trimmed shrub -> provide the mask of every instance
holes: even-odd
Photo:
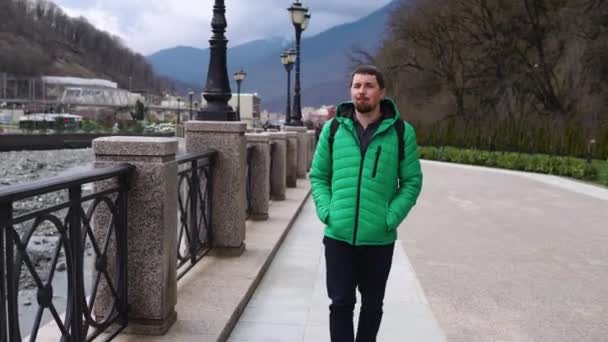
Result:
[[[598,181],[598,170],[594,165],[587,163],[584,159],[569,157],[562,157],[537,154],[528,154],[508,152],[493,152],[470,149],[463,149],[452,147],[419,147],[420,157],[424,159],[458,163],[485,166],[524,171],[557,175],[592,181]]]

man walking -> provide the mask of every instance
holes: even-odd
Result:
[[[372,342],[376,340],[383,312],[382,308],[386,285],[392,262],[394,243],[397,236],[396,229],[415,204],[421,189],[422,177],[414,130],[412,126],[402,120],[394,102],[385,98],[384,76],[375,66],[360,66],[353,72],[351,82],[351,101],[338,105],[335,118],[325,124],[320,135],[310,174],[313,196],[318,217],[326,226],[324,236],[328,296],[331,300],[330,311],[330,333],[332,342]],[[353,316],[357,287],[361,295],[362,302],[356,338],[354,333]]]

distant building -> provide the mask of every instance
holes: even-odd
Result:
[[[334,106],[322,106],[322,107],[313,111],[308,112],[307,120],[312,122],[313,127],[320,127],[328,120],[335,116],[335,112],[336,110]]]
[[[0,73],[0,98],[8,100],[40,100],[57,101],[61,100],[66,89],[73,87],[100,90],[98,89],[117,91],[118,87],[116,83],[108,80],[100,79],[54,76],[28,77],[11,75],[4,73]]]
[[[46,76],[40,77],[44,83],[48,85],[52,85],[54,84],[58,85],[79,86],[84,86],[94,88],[107,88],[118,89],[118,84],[109,80],[88,78],[70,77]]]
[[[284,123],[285,118],[285,114],[283,113],[267,112],[269,111],[264,110],[261,115],[261,122],[264,123],[268,122],[269,123],[274,125],[278,124],[280,125]]]
[[[252,94],[246,93],[240,93],[240,115],[241,121],[246,122],[248,128],[261,128],[263,124],[261,121],[261,99],[256,93]],[[238,94],[232,94],[232,98],[229,100],[228,104],[232,107],[235,112],[237,111]],[[201,104],[200,108],[203,108],[207,103],[201,93]]]
[[[3,102],[0,102],[0,124],[13,124],[18,122],[20,117],[25,113],[22,105],[18,105],[14,104],[9,105]]]
[[[44,99],[48,100],[60,100],[64,98],[66,90],[68,94],[73,96],[74,92],[79,91],[81,94],[84,88],[89,91],[95,91],[99,92],[101,90],[118,89],[117,83],[108,80],[73,77],[44,76],[40,77],[43,84]]]
[[[20,117],[24,115],[24,113],[23,109],[0,109],[0,124],[13,124],[18,122]]]
[[[161,101],[160,105],[161,107],[172,108],[176,108],[179,106],[182,110],[185,108],[189,108],[189,102],[186,101],[185,102],[183,98],[171,95],[165,95],[164,99]]]

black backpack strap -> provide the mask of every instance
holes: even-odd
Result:
[[[339,122],[336,118],[334,118],[331,123],[329,136],[328,140],[329,146],[330,156],[334,155],[333,154],[333,147],[335,135],[340,123]]]
[[[399,162],[401,162],[405,157],[404,141],[405,129],[405,125],[403,120],[399,119],[395,124],[395,128],[397,133],[398,143],[398,152]]]

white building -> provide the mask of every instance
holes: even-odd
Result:
[[[4,108],[0,108],[0,124],[14,124],[18,122],[20,117],[24,115],[24,113],[23,109],[16,109],[12,108],[10,109]]]
[[[261,110],[261,99],[256,93],[252,94],[244,93],[240,93],[240,117],[241,121],[246,122],[248,128],[261,127],[262,125],[260,118]],[[236,112],[238,109],[238,94],[233,93],[231,98],[228,103]],[[204,98],[201,93],[201,104],[200,108],[202,108],[207,104]]]
[[[71,99],[80,96],[84,89],[89,92],[100,92],[106,90],[117,92],[118,88],[116,83],[108,80],[100,79],[94,79],[74,77],[42,76],[41,80],[43,84],[43,90],[44,98],[48,100],[66,100],[66,95]]]
[[[76,86],[81,86],[93,88],[105,88],[118,89],[118,83],[103,79],[88,78],[70,77],[48,76],[42,76],[41,78],[43,82],[47,85],[53,85]]]

